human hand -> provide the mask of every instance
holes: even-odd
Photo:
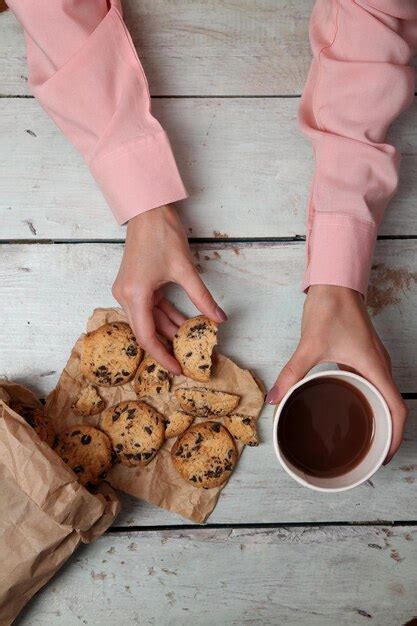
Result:
[[[391,413],[393,425],[393,436],[385,464],[389,462],[400,446],[408,413],[408,409],[392,377],[390,357],[374,329],[362,297],[358,292],[348,288],[326,285],[312,285],[309,289],[304,306],[300,341],[294,353],[279,375],[266,400],[270,404],[278,404],[290,387],[303,378],[310,369],[321,362],[336,362],[340,367],[358,373],[374,384],[385,398]]]
[[[156,332],[171,340],[179,327],[186,319],[164,296],[162,287],[168,283],[176,283],[182,286],[193,303],[201,313],[216,322],[226,321],[227,317],[223,310],[219,307],[204,284],[193,264],[185,231],[173,206],[164,206],[143,213],[130,220],[127,227],[126,242],[122,262],[112,290],[113,295],[123,308],[139,344],[161,364],[175,374],[181,374],[180,365],[167,348],[157,337]]]

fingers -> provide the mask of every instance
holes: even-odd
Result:
[[[158,306],[172,322],[178,327],[182,325],[187,319],[171,302],[164,297],[158,302]]]
[[[140,346],[154,358],[163,366],[174,374],[181,374],[181,369],[179,364],[169,351],[157,337],[152,307],[150,300],[144,299],[139,299],[134,305],[129,307],[128,314],[129,321],[131,326]]]
[[[193,303],[201,313],[216,322],[223,322],[227,320],[227,315],[217,304],[204,284],[195,268],[192,268],[184,277],[180,283],[187,293]]]
[[[178,326],[172,322],[166,314],[158,306],[153,308],[153,313],[155,324],[156,329],[160,335],[162,335],[168,339],[172,341],[175,335],[178,330]]]
[[[409,411],[388,369],[377,366],[369,369],[366,373],[362,373],[369,381],[377,387],[385,399],[391,414],[393,430],[391,445],[384,464],[385,465],[390,462],[400,446],[403,436],[405,426]]]
[[[313,366],[317,364],[313,357],[309,354],[304,352],[298,347],[296,351],[281,371],[276,381],[266,397],[266,402],[273,405],[278,404],[282,399],[290,388],[305,376],[305,375]]]

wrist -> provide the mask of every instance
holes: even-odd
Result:
[[[314,298],[350,299],[362,299],[361,294],[357,291],[353,289],[346,287],[337,285],[318,284],[314,285],[311,285],[308,290],[307,297]]]

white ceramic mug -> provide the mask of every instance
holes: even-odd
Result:
[[[380,467],[386,457],[391,443],[392,433],[392,422],[390,412],[385,400],[377,388],[361,376],[341,370],[328,370],[308,375],[290,389],[276,408],[274,416],[273,437],[275,452],[282,466],[289,475],[302,485],[318,491],[327,492],[341,492],[357,486],[369,479]],[[369,451],[359,464],[345,474],[329,478],[311,476],[292,464],[281,452],[278,441],[278,423],[284,406],[293,392],[307,382],[317,378],[330,377],[346,381],[360,391],[367,400],[371,408],[374,420],[374,428],[373,439]]]

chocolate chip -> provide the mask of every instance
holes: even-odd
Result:
[[[159,386],[156,387],[156,392],[159,394],[160,393],[162,388]]]
[[[148,366],[147,366],[146,370],[148,373],[152,373],[155,369],[156,367],[157,366],[153,363]]]
[[[203,435],[202,437],[201,433],[198,433],[197,437],[195,441],[196,444],[200,444],[203,440]]]
[[[71,437],[73,437],[78,435],[82,432],[79,430],[75,430],[77,431],[74,431],[71,433]]]
[[[112,420],[113,422],[117,421],[120,417],[120,413],[118,412],[114,412],[112,416]]]
[[[175,453],[176,456],[180,456],[183,452],[184,450],[183,446],[180,446],[176,452]]]
[[[127,370],[122,370],[122,372],[121,372],[123,376],[127,377],[130,376],[130,372],[126,371]]]
[[[120,452],[123,448],[123,444],[121,443],[117,443],[115,447],[116,451]]]
[[[197,477],[194,475],[190,477],[190,480],[193,482],[197,482]]]
[[[114,382],[115,385],[116,383],[116,385],[122,382],[123,382],[124,378],[122,377],[117,377]]]
[[[75,466],[77,467],[72,468],[73,470],[76,474],[84,473],[84,467],[81,465]]]
[[[86,445],[88,445],[91,441],[91,436],[89,435],[83,435],[81,438],[81,444]]]
[[[144,428],[145,432],[147,432],[150,436],[152,433],[152,428],[148,426],[145,426]]]
[[[143,458],[146,460],[150,458],[151,456],[152,458],[152,453],[150,452],[146,452],[142,454]]]
[[[187,358],[191,357],[193,353],[191,350],[190,352],[189,352],[184,356]]]
[[[213,423],[211,427],[212,431],[219,433],[221,429],[221,425],[218,423]]]
[[[206,364],[198,366],[200,368],[198,369],[205,370],[210,367],[209,364]]]
[[[132,343],[133,344],[129,344],[129,345],[125,351],[128,357],[134,357],[137,355],[138,351],[137,346],[136,346]]]
[[[243,424],[248,425],[251,423],[251,419],[247,417],[245,418],[243,418],[242,421]]]
[[[234,452],[233,449],[229,449],[227,455],[229,459],[232,457]]]
[[[139,462],[142,458],[142,454],[140,453],[135,453],[134,457],[136,461],[137,459]]]

